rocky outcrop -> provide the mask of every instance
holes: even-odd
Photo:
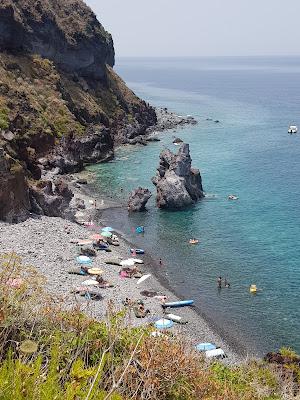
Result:
[[[18,222],[24,220],[28,216],[31,206],[29,196],[29,189],[25,175],[24,169],[20,163],[13,159],[0,147],[0,219],[9,222]]]
[[[80,0],[2,0],[0,6],[0,51],[11,51],[29,54],[38,54],[50,60],[68,72],[75,72],[82,76],[94,79],[102,79],[106,72],[106,65],[114,66],[114,49],[111,35],[107,33],[89,8]]]
[[[186,207],[192,205],[204,196],[200,171],[191,167],[192,162],[188,144],[184,144],[180,147],[177,155],[173,154],[170,150],[163,150],[160,155],[160,163],[155,177],[152,178],[152,182],[156,186],[157,192],[157,196],[156,200],[158,208],[173,209],[177,209]]]
[[[5,170],[0,173],[8,179],[9,196],[4,185],[0,188],[1,209],[0,219],[18,220],[20,215],[27,215],[31,208],[40,214],[53,215],[64,213],[65,201],[57,192],[56,184],[36,183],[41,177],[80,171],[85,164],[107,161],[114,157],[114,145],[128,142],[145,143],[142,138],[150,126],[155,125],[157,120],[154,108],[136,96],[113,70],[114,60],[114,50],[112,38],[104,29],[88,6],[82,0],[1,0],[0,5],[0,144],[12,161],[12,166],[18,170],[11,173]]]
[[[59,179],[56,181],[40,181],[35,185],[31,186],[30,191],[30,197],[32,208],[32,212],[39,215],[44,215],[54,217],[70,217],[68,208],[71,200],[73,196],[73,194],[64,180]]]
[[[136,188],[138,189],[133,190],[130,194],[128,202],[128,210],[131,212],[136,212],[145,211],[146,209],[146,204],[152,195],[149,189],[140,187]]]
[[[99,129],[81,137],[75,137],[71,135],[64,138],[63,139],[60,146],[56,147],[54,151],[45,158],[39,161],[45,169],[49,169],[58,168],[58,172],[62,174],[66,173],[79,172],[83,167],[86,164],[108,161],[112,159],[114,155],[113,146],[113,142],[108,129]]]
[[[170,111],[166,108],[156,108],[157,123],[152,127],[148,128],[149,133],[154,131],[156,132],[178,128],[183,127],[187,125],[196,125],[198,122],[194,117],[189,115],[185,116],[181,116],[174,113],[174,112]]]

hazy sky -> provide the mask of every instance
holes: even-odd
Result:
[[[85,0],[96,13],[100,21],[113,36],[117,56],[190,56],[213,55],[300,55],[300,0],[105,0]]]

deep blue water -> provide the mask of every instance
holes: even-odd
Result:
[[[155,209],[153,198],[149,205],[149,212],[128,218],[124,211],[112,222],[132,239],[164,261],[162,273],[166,275],[171,285],[183,296],[194,299],[203,312],[228,334],[244,343],[246,347],[262,353],[284,346],[292,346],[300,353],[300,302],[299,298],[300,276],[300,178],[300,135],[287,135],[287,128],[292,123],[300,126],[300,58],[228,58],[170,59],[119,59],[116,69],[134,91],[153,105],[164,106],[180,114],[192,114],[200,123],[180,131],[161,134],[161,142],[144,147],[128,147],[117,150],[115,162],[89,168],[97,172],[97,185],[114,197],[126,199],[128,191],[140,184],[155,191],[150,179],[155,173],[160,150],[165,146],[177,151],[171,142],[174,134],[190,144],[193,165],[201,169],[204,188],[207,193],[216,195],[215,199],[206,198],[188,211],[168,212]],[[220,274],[231,282],[231,289],[216,290],[216,279]],[[135,237],[130,228],[139,224],[146,225],[146,237]],[[253,283],[263,290],[256,295],[250,295],[248,286]],[[192,247],[186,242],[193,235],[201,240],[200,245]],[[231,202],[226,198],[231,192],[239,195],[239,201]],[[220,124],[205,120],[208,117],[220,120]]]

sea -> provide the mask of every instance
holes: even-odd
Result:
[[[191,115],[197,119],[198,124],[158,134],[161,141],[144,146],[128,146],[118,149],[113,162],[88,167],[95,175],[96,189],[116,200],[126,202],[129,191],[138,186],[148,187],[154,193],[148,204],[148,212],[130,215],[123,208],[103,215],[106,222],[123,232],[125,236],[156,258],[161,258],[163,264],[157,271],[181,298],[194,300],[197,307],[222,335],[240,344],[251,354],[261,355],[285,346],[300,351],[300,134],[288,135],[288,125],[300,125],[300,57],[204,57],[199,58],[122,58],[117,60],[116,70],[135,93],[154,106],[165,107],[180,115]],[[183,211],[163,211],[155,207],[155,188],[151,181],[159,162],[159,152],[166,147],[175,152],[179,150],[172,142],[175,136],[189,144],[194,167],[200,168],[206,197],[194,206]],[[220,276],[230,282],[230,288],[217,289],[217,279]],[[134,233],[134,226],[145,225],[145,236]],[[255,296],[248,291],[251,284],[255,284],[259,290]],[[194,236],[201,242],[193,247],[187,242]],[[240,198],[236,201],[228,201],[228,194],[234,194]]]

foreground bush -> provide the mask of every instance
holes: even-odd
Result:
[[[218,363],[208,364],[188,346],[177,338],[154,338],[149,335],[150,328],[128,328],[125,323],[126,313],[109,307],[105,321],[99,322],[87,317],[78,306],[68,310],[62,307],[63,302],[48,296],[42,289],[44,279],[33,269],[22,266],[18,257],[13,254],[0,258],[0,399],[14,400],[25,399],[43,400],[62,399],[73,400],[78,399],[93,400],[157,399],[161,400],[220,399],[299,399],[299,387],[293,369],[293,374],[286,373],[284,368],[267,364],[263,362],[251,362],[241,366],[231,367]]]

